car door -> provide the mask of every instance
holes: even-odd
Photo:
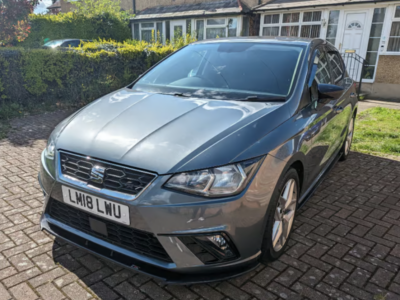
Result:
[[[340,149],[344,141],[347,129],[352,113],[352,104],[351,106],[352,98],[356,98],[356,94],[349,88],[352,86],[353,79],[346,77],[346,73],[344,63],[341,56],[335,48],[328,48],[327,51],[328,63],[329,61],[332,77],[332,84],[333,84],[343,89],[341,96],[332,100],[333,109],[332,113],[332,117],[328,126],[331,136],[331,143],[326,159],[337,153]]]
[[[333,100],[325,99],[320,99],[318,91],[318,84],[332,84],[332,77],[330,67],[326,50],[324,46],[320,46],[314,51],[310,68],[311,71],[308,80],[308,85],[310,96],[310,104],[304,109],[309,116],[309,123],[306,131],[304,135],[304,145],[308,146],[301,152],[305,153],[307,165],[307,180],[310,185],[315,180],[324,168],[329,157],[333,138],[331,130],[331,120],[333,116],[333,108],[335,104]]]

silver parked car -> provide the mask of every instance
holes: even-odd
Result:
[[[263,38],[239,38],[202,41],[187,46],[158,63],[130,85],[94,101],[59,124],[52,133],[42,154],[39,180],[45,194],[45,205],[40,227],[52,234],[102,257],[110,259],[126,267],[175,283],[204,282],[229,278],[251,270],[260,263],[275,260],[284,252],[293,227],[296,211],[311,195],[325,174],[339,159],[345,160],[349,154],[357,108],[357,97],[353,81],[347,74],[340,54],[332,45],[321,39]]]

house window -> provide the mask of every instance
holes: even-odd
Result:
[[[243,16],[242,21],[242,31],[240,35],[243,36],[249,36],[250,34],[250,20],[249,16]]]
[[[225,17],[220,19],[210,19],[206,20],[206,39],[211,39],[219,37],[226,37],[226,21]]]
[[[162,43],[163,41],[163,22],[157,22],[156,25],[156,29],[157,37],[158,41]]]
[[[264,36],[288,36],[305,37],[312,38],[320,36],[321,26],[321,21],[322,11],[311,11],[309,12],[298,12],[290,13],[272,14],[264,15],[262,19],[261,29],[261,34]]]
[[[394,17],[392,24],[392,25],[389,36],[388,46],[387,51],[390,52],[399,52],[400,50],[400,6],[396,6]]]
[[[141,40],[144,41],[151,42],[153,35],[153,31],[154,33],[156,32],[155,23],[151,22],[153,23],[142,23],[140,24],[141,28]]]
[[[237,34],[237,18],[232,18],[228,19],[228,37],[235,37]]]
[[[327,31],[327,35],[326,40],[332,44],[333,45],[335,45],[337,33],[338,26],[339,20],[339,15],[340,11],[338,10],[333,10],[335,11],[330,11],[329,16],[328,26]]]
[[[264,18],[264,23],[265,27],[263,28],[262,35],[265,36],[279,36],[279,32],[280,26],[279,28],[280,18],[280,14],[274,14],[270,15],[265,15]]]
[[[163,33],[163,22],[144,22],[142,23],[135,23],[133,28],[134,32],[133,33],[134,39],[148,42],[152,42],[154,40],[158,40],[159,42],[163,42],[164,38]]]
[[[237,36],[237,30],[238,22],[236,17],[234,18],[215,18],[203,20],[196,20],[196,36],[198,40],[209,39],[220,37],[233,37]]]
[[[204,20],[197,20],[196,23],[196,29],[197,27],[196,36],[197,40],[203,40],[204,38]]]
[[[133,38],[136,40],[140,40],[140,25],[139,23],[135,23],[134,26]]]
[[[385,16],[386,8],[375,8],[374,11],[371,29],[369,39],[367,51],[366,60],[368,67],[365,68],[363,76],[364,79],[373,79],[376,65],[377,64],[377,60],[382,31],[383,29],[383,24]]]

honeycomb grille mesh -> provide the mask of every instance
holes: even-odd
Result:
[[[114,223],[107,220],[97,218],[94,216],[56,200],[50,198],[50,202],[48,206],[48,213],[53,219],[93,236],[136,253],[156,258],[168,262],[173,262],[156,237],[151,233],[135,229]],[[90,226],[89,217],[100,221],[106,224],[108,236],[103,235],[92,230]]]
[[[113,165],[109,163],[88,158],[63,152],[60,153],[61,169],[62,174],[79,180],[83,182],[92,184],[98,187],[127,194],[136,195],[146,188],[154,179],[156,175],[145,173],[122,166]],[[105,168],[103,182],[102,184],[95,183],[90,181],[91,177],[91,171],[94,166],[99,166]]]

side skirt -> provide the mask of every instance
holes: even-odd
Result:
[[[330,171],[336,164],[340,158],[343,153],[339,151],[339,153],[335,156],[330,164],[328,164],[326,168],[320,174],[308,190],[303,195],[300,199],[298,206],[298,210],[299,209],[312,197],[316,190],[322,182],[323,180]]]

